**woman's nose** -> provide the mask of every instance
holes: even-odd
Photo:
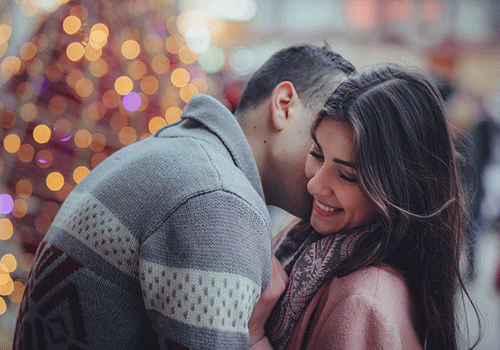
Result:
[[[309,180],[307,184],[307,189],[310,194],[314,196],[317,195],[325,196],[327,195],[331,195],[333,192],[331,188],[328,184],[326,173],[323,166],[317,170]]]

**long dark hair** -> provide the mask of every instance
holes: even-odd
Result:
[[[313,133],[323,119],[332,119],[350,124],[353,128],[355,135],[356,162],[359,184],[379,212],[384,228],[382,235],[373,238],[347,267],[351,271],[367,265],[387,264],[401,272],[408,283],[415,313],[415,321],[420,339],[427,349],[457,349],[454,298],[459,286],[463,286],[459,271],[459,259],[462,246],[464,219],[464,201],[452,133],[446,118],[443,102],[437,88],[424,76],[392,64],[388,64],[359,71],[350,75],[348,79],[337,88],[318,117],[313,128]]]

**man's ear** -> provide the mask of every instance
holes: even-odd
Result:
[[[278,84],[274,89],[271,96],[271,124],[274,129],[278,131],[282,130],[285,126],[289,118],[289,114],[290,108],[293,104],[296,98],[298,97],[296,92],[292,83],[287,81],[285,81]]]

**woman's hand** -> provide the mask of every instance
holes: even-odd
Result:
[[[272,256],[272,264],[271,279],[269,285],[260,297],[254,308],[248,324],[250,339],[250,346],[256,343],[264,337],[264,326],[273,309],[280,297],[284,292],[288,283],[288,277],[286,273],[275,256]]]

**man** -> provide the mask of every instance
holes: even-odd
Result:
[[[223,105],[209,96],[200,95],[193,97],[184,109],[180,122],[163,128],[150,137],[117,151],[92,171],[66,199],[38,251],[26,287],[18,318],[14,349],[77,349],[246,349],[249,344],[248,322],[254,305],[269,281],[271,261],[270,228],[266,203],[280,207],[297,216],[307,217],[310,207],[303,167],[310,141],[309,128],[312,119],[341,80],[354,69],[348,62],[326,48],[305,45],[285,49],[272,56],[251,78],[243,94],[235,119]]]

